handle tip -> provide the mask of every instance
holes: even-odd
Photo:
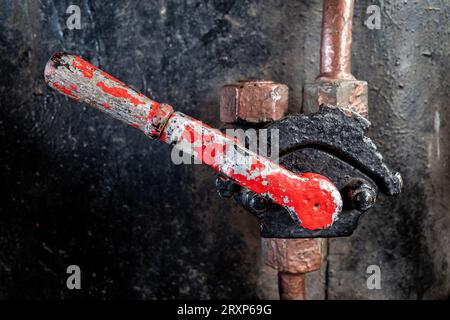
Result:
[[[56,69],[60,66],[64,64],[61,63],[62,58],[67,55],[67,54],[68,53],[60,51],[62,52],[57,52],[53,54],[46,64],[45,66],[44,73],[44,78],[47,85],[50,81],[51,76],[55,73]]]

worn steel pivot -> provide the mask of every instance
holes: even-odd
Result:
[[[277,164],[248,150],[238,141],[182,113],[174,112],[171,106],[158,103],[128,87],[122,82],[104,72],[77,56],[64,53],[55,53],[45,67],[45,78],[48,85],[63,94],[77,101],[84,102],[142,131],[151,138],[171,144],[207,164],[238,185],[284,208],[287,219],[291,219],[293,224],[299,228],[313,231],[328,228],[332,226],[342,209],[342,197],[337,188],[325,177],[319,174],[304,171],[300,174],[296,174]]]

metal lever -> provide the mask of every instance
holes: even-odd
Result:
[[[297,225],[310,230],[324,229],[331,226],[342,209],[342,198],[334,184],[324,176],[314,173],[296,174],[247,149],[238,141],[184,114],[174,111],[170,105],[156,102],[128,87],[122,82],[104,72],[77,56],[65,53],[55,53],[45,67],[45,78],[48,85],[63,94],[77,101],[84,102],[142,131],[152,139],[159,139],[202,161],[240,185],[268,199],[285,208]]]

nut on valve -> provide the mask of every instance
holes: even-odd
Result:
[[[288,87],[284,84],[276,83],[272,81],[266,81],[244,80],[234,84],[229,84],[222,87],[220,94],[220,120],[225,123],[262,123],[279,119],[285,115],[288,107]]]

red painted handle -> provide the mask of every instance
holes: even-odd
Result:
[[[45,69],[45,78],[48,85],[53,88],[77,101],[84,102],[128,124],[141,130],[150,137],[155,138],[159,136],[164,125],[173,110],[169,105],[156,102],[127,86],[122,82],[106,73],[79,57],[74,55],[59,52],[54,54],[48,62]]]
[[[201,122],[181,113],[175,112],[168,121],[161,138],[166,143],[173,144],[185,154],[189,154],[223,174],[242,186],[282,206],[290,213],[291,217],[298,225],[311,230],[327,228],[336,220],[342,206],[341,195],[334,185],[326,178],[318,174],[310,173],[296,174],[245,148],[241,143],[217,130],[208,126]]]
[[[48,62],[45,69],[45,77],[48,85],[75,100],[87,103],[114,117],[140,129],[149,136],[171,144],[207,164],[241,185],[271,200],[285,208],[298,225],[311,230],[329,227],[337,217],[342,208],[342,200],[339,192],[329,180],[321,175],[312,173],[296,174],[247,149],[236,140],[225,135],[219,131],[181,113],[175,112],[168,104],[159,104],[125,85],[125,84],[76,56],[58,52]]]

